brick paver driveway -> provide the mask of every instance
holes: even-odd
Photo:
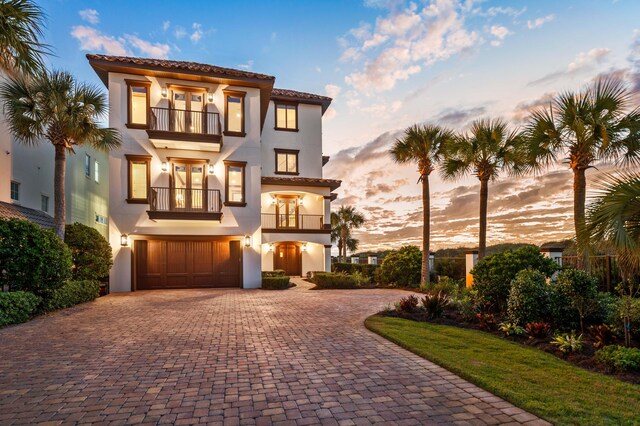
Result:
[[[126,424],[137,423],[292,424],[397,424],[542,422],[531,415],[474,386],[447,371],[404,350],[363,328],[363,319],[406,293],[388,290],[330,291],[310,291],[303,286],[288,291],[242,290],[208,290],[158,291],[111,295],[93,302],[0,331],[0,424],[20,424],[40,422]]]

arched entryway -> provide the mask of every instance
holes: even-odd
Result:
[[[295,242],[281,242],[274,245],[274,270],[284,270],[287,276],[301,276],[302,272],[302,266],[300,244]]]

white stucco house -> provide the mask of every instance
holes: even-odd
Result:
[[[331,102],[330,97],[274,88],[275,77],[200,63],[89,54],[88,61],[109,90],[109,126],[122,132],[123,146],[109,155],[109,240],[114,250],[114,264],[110,278],[110,291],[127,291],[172,288],[229,287],[257,288],[261,286],[261,271],[281,269],[294,276],[313,271],[330,269],[330,204],[341,181],[322,178],[322,168],[328,159],[322,155],[322,117]]]

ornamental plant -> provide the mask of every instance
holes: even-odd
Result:
[[[99,280],[108,276],[110,269],[113,264],[112,253],[111,247],[107,240],[95,229],[80,223],[66,225],[65,237],[65,241],[72,253],[73,265],[72,275],[74,280]]]

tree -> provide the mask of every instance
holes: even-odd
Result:
[[[332,230],[331,237],[333,242],[337,240],[341,261],[346,262],[347,250],[354,251],[357,249],[358,244],[358,240],[354,239],[351,234],[352,230],[359,228],[364,224],[365,219],[363,215],[355,210],[354,206],[341,206],[339,210],[331,213],[331,220]]]
[[[473,122],[468,133],[460,136],[445,146],[442,173],[444,179],[457,179],[468,175],[472,173],[480,180],[479,244],[478,257],[479,261],[486,255],[486,241],[488,194],[488,186],[490,181],[496,179],[502,171],[512,174],[518,174],[525,170],[522,139],[521,134],[517,131],[508,129],[506,122],[501,119],[490,120],[482,119]]]
[[[542,169],[561,160],[569,166],[573,173],[574,209],[574,224],[578,248],[585,268],[589,268],[588,259],[589,236],[585,228],[586,170],[601,162],[617,162],[623,165],[640,165],[640,110],[636,109],[631,110],[631,92],[622,80],[611,78],[601,78],[579,92],[567,91],[555,97],[547,108],[538,109],[531,114],[526,130],[526,135],[530,166],[536,169]]]
[[[431,125],[415,125],[406,129],[402,138],[397,140],[391,150],[392,157],[398,163],[406,163],[411,162],[417,164],[420,176],[417,183],[422,183],[423,225],[423,242],[421,274],[421,284],[429,284],[430,274],[429,256],[430,252],[430,194],[429,177],[442,157],[442,148],[453,139],[453,134],[450,130]]]
[[[99,127],[98,121],[106,114],[108,106],[106,95],[94,86],[77,82],[71,74],[61,71],[47,72],[36,78],[30,80],[20,77],[11,79],[0,86],[0,95],[5,107],[5,118],[11,132],[17,140],[28,145],[37,145],[46,139],[54,146],[55,152],[54,187],[54,220],[56,234],[64,240],[65,214],[65,187],[66,157],[69,152],[73,152],[74,146],[87,145],[105,151],[121,146],[121,136],[115,129]]]
[[[44,71],[44,65],[41,56],[49,52],[48,46],[39,41],[43,35],[44,15],[40,7],[30,0],[0,0],[0,71],[14,77],[20,74],[31,75]]]

